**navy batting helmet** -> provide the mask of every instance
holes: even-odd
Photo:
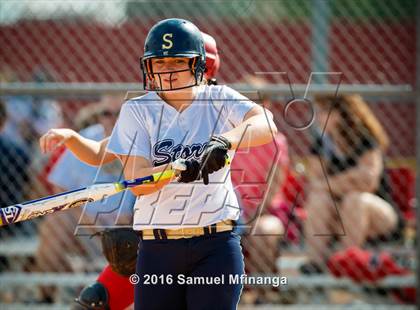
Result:
[[[146,38],[144,49],[144,54],[140,61],[143,74],[144,90],[157,90],[164,91],[182,89],[199,85],[203,78],[206,62],[204,42],[201,32],[195,25],[188,21],[182,19],[170,18],[159,22],[152,27]],[[189,65],[189,69],[176,71],[164,72],[153,72],[151,58],[162,58],[164,57],[185,57],[190,58]],[[187,85],[182,87],[174,88],[162,89],[161,79],[160,75],[165,74],[185,71],[190,70],[195,77],[195,84]],[[156,82],[159,78],[159,84]]]

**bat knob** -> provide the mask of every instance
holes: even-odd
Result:
[[[228,154],[227,156],[226,154],[225,159],[225,165],[230,165],[231,164],[231,160]]]

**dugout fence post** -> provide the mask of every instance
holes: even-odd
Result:
[[[328,71],[329,65],[328,57],[330,49],[329,37],[330,27],[330,1],[322,0],[315,0],[312,4],[312,27],[311,58],[312,62],[311,67],[312,72],[324,73]],[[321,84],[327,83],[327,75],[323,74],[315,74],[312,78],[314,83]]]

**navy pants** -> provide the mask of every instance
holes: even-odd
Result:
[[[244,272],[244,265],[240,242],[240,236],[233,232],[223,232],[214,234],[186,239],[170,240],[140,240],[140,249],[137,262],[136,272],[139,277],[139,282],[135,288],[135,310],[218,310],[229,310],[236,309],[241,294],[242,286],[240,282],[230,281],[236,274],[239,278]]]

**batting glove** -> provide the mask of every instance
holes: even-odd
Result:
[[[181,160],[186,169],[180,172],[180,174],[178,178],[178,182],[186,183],[193,182],[200,179],[201,177],[201,170],[200,163],[195,159],[186,159],[188,160],[182,159],[184,160]]]
[[[228,156],[227,152],[231,148],[231,144],[225,137],[221,136],[212,136],[205,150],[202,155],[202,176],[204,184],[208,185],[209,181],[208,175],[219,170],[224,167],[226,163],[226,159]]]

